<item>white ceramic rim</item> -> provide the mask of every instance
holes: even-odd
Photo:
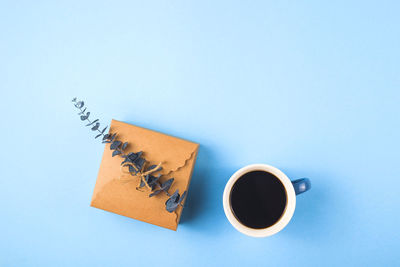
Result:
[[[270,236],[279,232],[288,224],[292,217],[295,209],[296,203],[296,197],[293,185],[289,178],[280,170],[272,166],[264,164],[252,164],[244,167],[235,172],[228,181],[225,187],[223,195],[223,205],[225,214],[227,218],[234,228],[235,228],[240,232],[249,236],[256,237],[265,237]],[[230,194],[232,187],[237,180],[247,172],[259,170],[269,172],[275,175],[282,183],[286,190],[286,194],[287,198],[286,206],[284,212],[279,220],[273,225],[267,228],[263,229],[256,229],[250,228],[244,225],[237,220],[231,209],[230,204]]]

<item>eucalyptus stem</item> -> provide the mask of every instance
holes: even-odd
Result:
[[[139,188],[146,187],[152,192],[149,195],[150,198],[163,192],[169,197],[165,204],[167,212],[174,212],[179,206],[183,207],[182,201],[186,198],[187,191],[184,191],[180,196],[178,189],[171,195],[169,191],[174,181],[174,178],[170,178],[162,183],[159,181],[161,174],[157,177],[152,175],[152,173],[160,171],[162,169],[160,165],[152,165],[144,169],[148,162],[145,158],[142,157],[143,152],[136,152],[124,153],[129,144],[116,139],[116,133],[105,133],[107,126],[102,130],[99,129],[100,124],[98,119],[91,121],[89,118],[90,112],[86,112],[87,108],[83,109],[84,103],[83,101],[78,101],[75,97],[72,101],[76,108],[80,109],[80,119],[89,123],[85,126],[92,126],[91,130],[99,133],[95,138],[102,136],[103,143],[110,143],[110,150],[113,150],[112,157],[118,155],[124,159],[121,164],[124,167],[128,167],[129,173],[133,176],[139,176],[140,178]]]

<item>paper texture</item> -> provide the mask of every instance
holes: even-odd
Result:
[[[147,196],[151,193],[146,190],[140,191],[136,190],[137,183],[136,178],[133,182],[123,183],[117,179],[121,176],[120,166],[123,159],[118,156],[112,157],[112,152],[109,144],[106,143],[91,203],[91,206],[108,211],[173,230],[177,229],[182,210],[180,206],[175,212],[170,213],[165,210],[165,203],[169,197],[162,193],[151,198]],[[157,164],[161,162],[163,169],[160,173],[164,175],[160,179],[161,183],[172,177],[176,179],[168,192],[172,193],[178,188],[180,194],[189,189],[192,172],[197,155],[199,145],[195,143],[147,129],[118,121],[112,120],[110,127],[110,133],[117,133],[117,140],[130,142],[125,153],[143,151],[144,158],[151,164]]]

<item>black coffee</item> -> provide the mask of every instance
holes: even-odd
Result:
[[[287,199],[286,195],[286,191],[283,185],[277,177],[270,173],[263,171],[253,171],[245,174],[238,179],[233,186],[230,195],[231,208],[236,218],[244,225],[251,228],[260,229],[270,227],[278,221],[282,215],[285,209]]]

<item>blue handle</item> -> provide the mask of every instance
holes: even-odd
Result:
[[[292,182],[296,195],[303,193],[311,189],[311,183],[309,179],[307,178],[303,178],[296,180],[292,181]]]

